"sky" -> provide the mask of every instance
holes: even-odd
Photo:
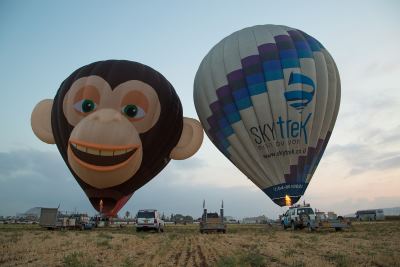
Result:
[[[359,209],[393,207],[400,206],[400,66],[399,44],[400,40],[400,1],[304,1],[300,2],[275,1],[141,1],[43,1],[1,0],[0,5],[0,120],[2,127],[0,142],[0,215],[14,215],[35,206],[52,207],[60,205],[61,210],[95,212],[85,195],[66,167],[55,146],[43,143],[34,136],[30,124],[30,115],[35,105],[42,99],[53,98],[62,81],[77,68],[95,61],[109,59],[125,59],[144,63],[159,71],[171,82],[181,99],[185,116],[198,119],[193,102],[193,83],[195,74],[202,59],[215,44],[228,35],[243,28],[259,24],[279,24],[301,29],[319,40],[333,56],[340,72],[342,87],[341,105],[335,128],[326,151],[302,200],[309,202],[316,208],[335,211],[340,214],[352,213]],[[175,213],[188,214],[198,218],[201,214],[203,198],[210,210],[218,211],[222,198],[225,205],[225,214],[239,218],[264,214],[273,219],[286,209],[277,206],[218,151],[206,136],[198,153],[184,161],[173,161],[156,177],[136,192],[119,214],[124,214],[128,209],[132,214],[141,208],[155,208],[166,214]]]

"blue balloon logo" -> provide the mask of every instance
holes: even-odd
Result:
[[[313,80],[307,76],[299,73],[294,73],[292,72],[289,79],[288,85],[296,84],[307,85],[311,87],[313,89],[310,91],[304,91],[304,87],[303,89],[297,89],[285,92],[284,95],[286,100],[289,104],[289,105],[298,110],[301,112],[312,100],[315,92],[315,85]]]

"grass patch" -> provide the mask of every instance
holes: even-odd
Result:
[[[216,266],[219,267],[233,267],[238,266],[236,258],[232,256],[223,256],[217,261]]]
[[[168,238],[171,240],[175,240],[177,238],[177,234],[175,233],[170,233],[172,234],[168,234]]]
[[[97,247],[105,247],[109,249],[113,248],[112,247],[112,246],[109,241],[110,240],[106,240],[102,239],[104,240],[99,240],[97,243]]]
[[[343,238],[356,238],[358,237],[354,234],[347,234],[343,235]]]
[[[305,243],[301,241],[297,241],[294,246],[297,248],[304,248],[311,247]]]
[[[44,241],[51,238],[52,237],[48,234],[43,235],[40,239],[42,240],[40,241]]]
[[[292,248],[288,248],[290,249],[285,250],[283,254],[285,258],[286,257],[290,257],[294,255],[296,251],[296,250]]]
[[[265,258],[261,255],[258,249],[253,250],[249,251],[239,259],[239,266],[248,265],[249,265],[252,267],[258,267],[265,266],[266,262],[265,263]]]
[[[314,235],[312,235],[309,237],[309,241],[314,242],[318,242],[319,239],[318,236]]]
[[[338,253],[332,253],[327,254],[324,256],[326,260],[330,262],[335,264],[338,267],[342,267],[351,266],[349,261],[346,255],[345,255],[341,253],[337,252]]]
[[[301,240],[303,239],[302,236],[301,236],[298,234],[293,234],[291,237],[291,238]]]
[[[105,232],[100,232],[99,234],[98,232],[97,239],[98,237],[97,244],[96,242],[97,247],[104,247],[110,249],[112,248],[112,244],[111,246],[110,242],[113,238],[114,237],[110,234]]]
[[[121,267],[133,267],[137,266],[133,259],[129,257],[127,257],[127,259],[126,257],[122,263]]]
[[[61,230],[57,231],[59,235],[64,236],[68,235],[67,234],[67,230],[59,229]]]
[[[216,262],[216,266],[221,267],[246,266],[257,267],[266,266],[266,258],[262,255],[260,253],[258,249],[254,246],[251,247],[253,248],[248,250],[243,254],[234,254],[239,256],[224,256],[220,257],[218,261]]]
[[[70,254],[63,257],[63,266],[68,267],[94,267],[95,265],[95,263],[94,262],[90,260],[86,260],[83,258],[83,254],[80,252],[74,252]]]
[[[296,260],[289,266],[294,267],[304,267],[305,265],[305,263],[299,260]]]
[[[23,233],[21,232],[13,231],[15,232],[10,232],[6,235],[4,236],[6,237],[4,241],[4,243],[14,243],[14,244],[18,242],[23,236]]]
[[[99,238],[106,239],[110,240],[114,238],[113,237],[111,234],[103,232],[100,232],[98,235]]]

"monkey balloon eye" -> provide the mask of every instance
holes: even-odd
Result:
[[[139,119],[144,117],[145,115],[145,111],[140,107],[136,105],[132,104],[128,104],[122,108],[122,111],[127,117],[132,118]]]
[[[84,113],[88,113],[96,109],[96,103],[93,101],[89,99],[83,99],[74,104],[74,108],[78,111]]]

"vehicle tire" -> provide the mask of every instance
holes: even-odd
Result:
[[[203,234],[205,232],[202,230],[200,230],[200,233]]]
[[[343,229],[339,227],[336,227],[335,230],[337,231],[341,231]]]
[[[142,230],[140,228],[136,228],[136,232],[140,232]]]
[[[226,232],[225,228],[222,232],[223,232],[224,235]]]
[[[294,222],[292,220],[291,224],[291,228],[293,232],[294,231],[296,230],[296,226]]]
[[[314,229],[312,228],[310,222],[309,224],[308,222],[307,227],[308,232],[313,232]]]

